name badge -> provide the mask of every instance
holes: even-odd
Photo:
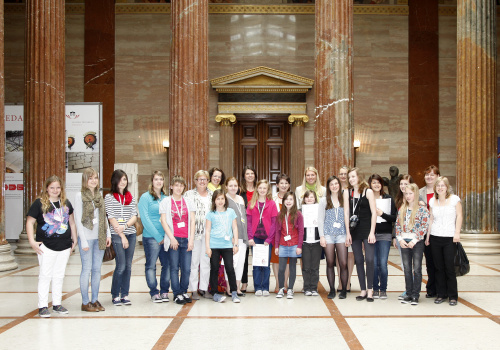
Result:
[[[68,229],[68,225],[67,224],[63,224],[63,222],[60,226],[60,229],[66,231]]]
[[[225,238],[226,241],[229,241],[230,240],[230,236],[226,235]]]
[[[124,218],[119,218],[117,219],[118,223],[122,224],[123,223],[124,225],[125,221]]]
[[[245,219],[243,218],[241,218],[241,222],[244,224],[245,223]]]
[[[177,227],[180,228],[184,228],[185,226],[185,222],[181,222],[177,224]]]
[[[94,225],[98,224],[98,218],[94,218],[93,221],[93,223]]]
[[[291,236],[289,235],[288,235],[284,237],[284,240],[287,241],[291,240]]]
[[[341,226],[341,224],[337,222],[336,221],[333,225],[333,227],[338,228],[342,227]]]

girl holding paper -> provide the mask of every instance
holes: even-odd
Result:
[[[373,192],[377,207],[376,211],[377,217],[377,222],[375,230],[376,238],[374,260],[374,288],[373,298],[387,299],[387,287],[388,275],[387,262],[392,239],[392,223],[396,221],[397,211],[394,201],[391,196],[385,193],[383,189],[383,180],[379,174],[374,174],[368,179],[368,183]]]
[[[215,302],[223,302],[226,298],[218,292],[218,274],[220,266],[220,257],[222,256],[227,274],[232,295],[232,300],[235,304],[240,302],[237,292],[236,279],[233,263],[233,255],[238,252],[238,237],[237,216],[234,210],[228,207],[228,201],[223,190],[216,190],[212,197],[212,202],[211,211],[207,214],[205,227],[206,235],[206,253],[210,260],[211,267],[210,274],[210,281],[211,293]]]
[[[359,168],[354,167],[350,169],[348,176],[350,185],[349,191],[344,191],[344,203],[349,203],[349,231],[352,237],[352,243],[355,259],[358,277],[361,289],[361,294],[355,298],[358,302],[366,299],[369,303],[373,301],[374,254],[376,240],[375,235],[375,229],[377,217],[376,212],[376,204],[373,192],[368,186]],[[366,276],[364,264],[366,258]],[[363,253],[363,246],[365,251],[366,256]]]
[[[349,214],[348,204],[342,195],[341,184],[337,177],[331,176],[327,181],[327,197],[321,199],[318,212],[318,221],[320,240],[321,246],[325,247],[327,263],[327,276],[330,289],[328,296],[329,299],[333,299],[336,295],[335,290],[335,271],[334,267],[337,254],[338,258],[339,275],[342,285],[346,286],[348,282],[348,270],[347,266],[348,252],[347,246],[350,245],[351,239],[347,224],[345,219]],[[343,289],[339,291],[339,299],[345,299],[347,290]]]
[[[297,209],[297,205],[295,196],[293,192],[287,192],[283,198],[283,205],[279,214],[276,226],[275,243],[276,245],[275,252],[279,257],[279,291],[276,298],[281,298],[284,296],[285,274],[285,270],[287,266],[287,261],[290,261],[289,269],[290,273],[287,295],[287,299],[293,299],[294,292],[293,289],[296,277],[296,270],[297,258],[301,256],[304,233],[304,224],[302,215]]]
[[[253,273],[255,292],[255,296],[269,296],[269,282],[270,272],[269,263],[275,231],[275,223],[278,212],[275,203],[272,199],[271,191],[271,187],[268,181],[264,179],[257,182],[257,195],[253,196],[247,207],[247,232],[250,246],[263,245],[269,248],[269,254],[267,266],[253,266]]]

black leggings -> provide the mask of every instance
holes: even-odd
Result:
[[[335,269],[336,253],[338,256],[338,261],[340,269],[340,278],[342,285],[345,289],[347,287],[348,273],[347,261],[348,259],[348,249],[345,245],[345,243],[338,243],[334,244],[327,244],[325,249],[327,264],[326,270],[328,282],[330,287],[330,291],[335,291]]]
[[[246,284],[248,283],[248,261],[250,248],[249,246],[246,250],[246,253],[244,265],[243,272],[241,280],[241,283]]]
[[[285,271],[287,266],[288,258],[289,260],[289,280],[288,287],[291,291],[292,290],[295,282],[296,276],[296,272],[297,258],[280,257],[279,260],[279,270],[278,275],[279,285],[279,289],[284,288],[285,278]]]
[[[353,252],[354,254],[357,272],[360,285],[362,291],[367,289],[367,284],[369,289],[373,289],[374,270],[374,262],[375,244],[369,244],[367,239],[362,240],[353,240],[352,245]],[[363,253],[363,245],[365,250],[366,258],[366,277],[364,266],[365,257]]]

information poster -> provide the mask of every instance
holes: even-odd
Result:
[[[84,103],[80,104],[67,104],[65,111],[66,119],[65,126],[67,139],[66,154],[66,193],[69,200],[73,202],[77,192],[81,190],[81,172],[88,167],[94,167],[99,173],[102,188],[102,150],[101,146],[102,132],[102,105],[98,103]],[[5,230],[7,239],[18,239],[23,229],[23,149],[24,117],[22,105],[5,105],[5,158],[6,162],[5,189]]]

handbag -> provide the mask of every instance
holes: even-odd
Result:
[[[106,262],[111,261],[116,258],[116,254],[115,252],[112,244],[108,247],[106,247],[103,258],[103,262]]]
[[[137,220],[135,224],[134,224],[136,231],[136,236],[138,236],[142,235],[143,231],[143,226],[140,217],[137,217]]]
[[[470,264],[464,249],[461,243],[459,242],[455,244],[455,253],[454,264],[456,276],[463,276],[470,272]]]

